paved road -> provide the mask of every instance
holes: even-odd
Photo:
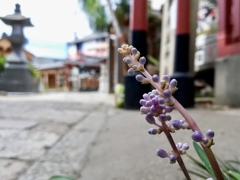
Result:
[[[169,165],[167,159],[161,159],[155,156],[155,150],[158,148],[170,149],[163,135],[157,136],[152,136],[147,134],[147,130],[152,126],[147,124],[144,120],[143,116],[136,110],[129,110],[117,109],[113,107],[113,97],[108,95],[90,92],[92,93],[58,93],[21,95],[17,94],[0,97],[0,180],[46,180],[52,175],[58,174],[67,175],[78,180],[154,180],[162,179],[165,180],[179,180],[183,179],[181,173],[178,169],[177,165]],[[216,145],[213,149],[216,154],[224,159],[233,159],[240,155],[239,148],[238,134],[240,122],[240,109],[216,110],[198,109],[189,109],[190,114],[194,117],[204,132],[210,128],[216,130]],[[177,143],[179,141],[191,143],[190,135],[190,131],[181,131],[174,135]],[[179,114],[177,112],[173,113],[173,118],[180,118]],[[187,161],[187,167],[191,167],[191,165],[186,157],[182,157]],[[190,148],[189,153],[194,156],[193,148]]]

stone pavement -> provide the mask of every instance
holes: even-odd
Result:
[[[46,180],[53,175],[66,175],[78,180],[155,180],[159,179],[168,180],[181,180],[183,176],[179,170],[177,165],[170,165],[167,159],[161,159],[155,156],[155,150],[158,148],[170,149],[164,135],[156,136],[147,135],[147,130],[153,126],[146,123],[143,116],[136,110],[127,110],[114,108],[113,97],[105,94],[90,92],[79,93],[58,93],[36,94],[13,94],[6,96],[0,96],[0,180]],[[197,108],[187,110],[195,119],[204,132],[210,128],[215,130],[216,136],[215,140],[216,144],[213,149],[217,156],[223,159],[234,159],[240,155],[239,148],[238,134],[240,125],[240,109],[206,109]],[[181,141],[191,143],[190,135],[190,131],[181,131],[173,135],[177,142]],[[186,156],[182,156],[187,162],[187,168],[192,167]],[[173,112],[173,118],[179,118],[181,117],[177,112]],[[189,154],[195,156],[194,149],[190,147]]]

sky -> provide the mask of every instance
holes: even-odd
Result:
[[[22,14],[26,17],[30,17],[32,23],[35,27],[26,27],[24,30],[25,35],[29,42],[25,45],[25,49],[32,53],[36,56],[54,58],[62,59],[67,58],[66,43],[74,40],[75,35],[75,31],[79,39],[85,36],[93,33],[89,26],[87,17],[82,11],[78,4],[78,0],[0,0],[0,16],[2,17],[14,13],[15,5],[18,2],[21,6],[21,10]],[[4,31],[10,36],[12,30],[11,26],[7,26],[0,20],[0,37]],[[163,0],[153,0],[153,7],[159,7]]]
[[[77,36],[80,38],[92,33],[91,29],[90,29],[86,15],[81,11],[78,5],[77,0],[0,0],[0,17],[15,13],[14,12],[16,2],[21,5],[21,10],[22,14],[26,17],[30,17],[32,23],[35,27],[26,27],[24,30],[25,35],[29,42],[25,47],[28,50],[36,56],[47,57],[59,58],[61,59],[67,57],[66,50],[66,42],[74,41],[74,32],[77,32]],[[7,26],[0,20],[0,37],[4,31],[10,36],[12,30],[11,26]]]

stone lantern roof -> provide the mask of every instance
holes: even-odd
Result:
[[[17,4],[15,6],[15,13],[10,15],[7,15],[3,17],[0,17],[0,18],[5,24],[10,25],[19,24],[23,26],[31,26],[29,27],[33,26],[33,25],[30,20],[31,19],[24,16],[21,13],[20,6],[21,5]]]

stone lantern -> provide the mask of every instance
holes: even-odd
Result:
[[[6,38],[11,42],[12,49],[11,53],[6,56],[7,63],[4,71],[1,75],[0,82],[0,91],[15,92],[36,92],[38,88],[37,83],[37,82],[32,75],[30,71],[27,63],[27,59],[24,53],[23,52],[23,44],[25,44],[27,40],[24,36],[23,29],[25,27],[31,27],[33,26],[29,18],[26,17],[21,14],[20,5],[16,3],[15,8],[15,12],[14,14],[5,16],[0,18],[6,25],[8,25],[12,26],[12,34]]]

